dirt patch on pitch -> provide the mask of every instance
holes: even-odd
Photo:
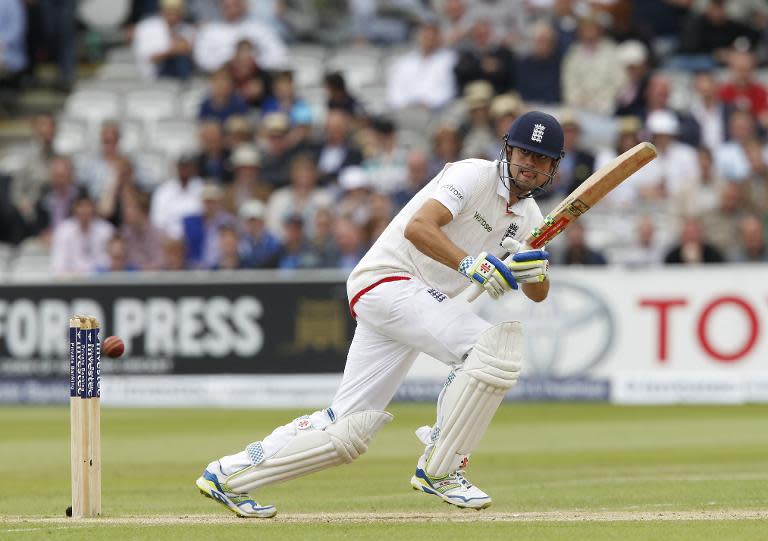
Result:
[[[661,521],[768,520],[768,510],[721,509],[717,510],[683,511],[560,511],[513,513],[499,513],[468,510],[457,510],[453,512],[429,513],[375,513],[371,512],[341,513],[313,513],[279,514],[271,519],[251,520],[225,515],[142,516],[105,517],[94,519],[74,519],[61,517],[0,516],[0,524],[24,528],[28,524],[30,529],[41,524],[54,525],[85,526],[94,524],[113,525],[139,525],[143,526],[197,524],[243,524],[248,522],[313,523],[430,522],[570,522]],[[0,532],[10,530],[0,527]]]

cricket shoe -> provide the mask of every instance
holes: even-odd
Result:
[[[208,465],[202,476],[197,479],[196,485],[202,494],[220,503],[239,516],[246,518],[269,518],[274,516],[277,511],[274,505],[262,506],[251,498],[248,494],[236,493],[229,490],[226,484],[227,476],[222,473],[220,464],[217,460]]]
[[[464,475],[463,469],[459,469],[454,472],[439,478],[429,476],[425,470],[425,460],[423,455],[419,460],[415,473],[411,479],[411,486],[415,489],[438,497],[450,504],[463,508],[482,509],[491,505],[491,497],[469,482]]]

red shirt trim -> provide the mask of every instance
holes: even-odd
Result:
[[[357,316],[354,310],[354,306],[362,296],[379,285],[384,283],[398,281],[406,280],[410,280],[410,277],[400,276],[389,276],[391,277],[386,277],[368,286],[357,293],[354,296],[350,302],[349,306],[350,312],[353,318],[356,320]]]

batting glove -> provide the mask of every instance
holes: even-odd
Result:
[[[543,282],[547,277],[549,266],[549,253],[544,250],[525,250],[516,253],[511,259],[505,262],[517,282],[522,284],[529,283]]]
[[[470,281],[481,285],[488,293],[492,298],[497,299],[511,289],[519,289],[513,274],[501,260],[491,254],[483,252],[475,258],[468,256],[462,260],[458,268],[459,272],[468,277]]]

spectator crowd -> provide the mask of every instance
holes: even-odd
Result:
[[[197,105],[195,145],[174,154],[167,177],[151,183],[141,153],[124,153],[120,118],[101,122],[97,146],[71,155],[56,151],[58,116],[44,113],[33,118],[33,136],[13,173],[0,172],[0,243],[41,245],[50,252],[51,271],[58,276],[124,271],[340,268],[350,270],[403,206],[449,162],[470,158],[497,159],[502,136],[519,113],[534,107],[553,112],[564,126],[566,152],[550,191],[538,201],[545,213],[601,166],[644,139],[655,143],[660,156],[610,195],[598,208],[551,246],[558,264],[643,266],[663,263],[768,262],[766,235],[768,224],[768,94],[762,72],[767,60],[768,3],[756,0],[476,0],[423,0],[326,2],[278,0],[137,0],[122,32],[130,43],[139,75],[147,81],[205,79],[207,89]],[[303,98],[302,74],[292,62],[292,52],[307,44],[335,51],[375,51],[384,55],[380,103],[349,83],[354,68],[324,71],[322,107]],[[34,15],[22,0],[0,0],[0,78],[23,86],[35,48],[24,33]],[[71,69],[62,78],[65,88],[73,83]]]

